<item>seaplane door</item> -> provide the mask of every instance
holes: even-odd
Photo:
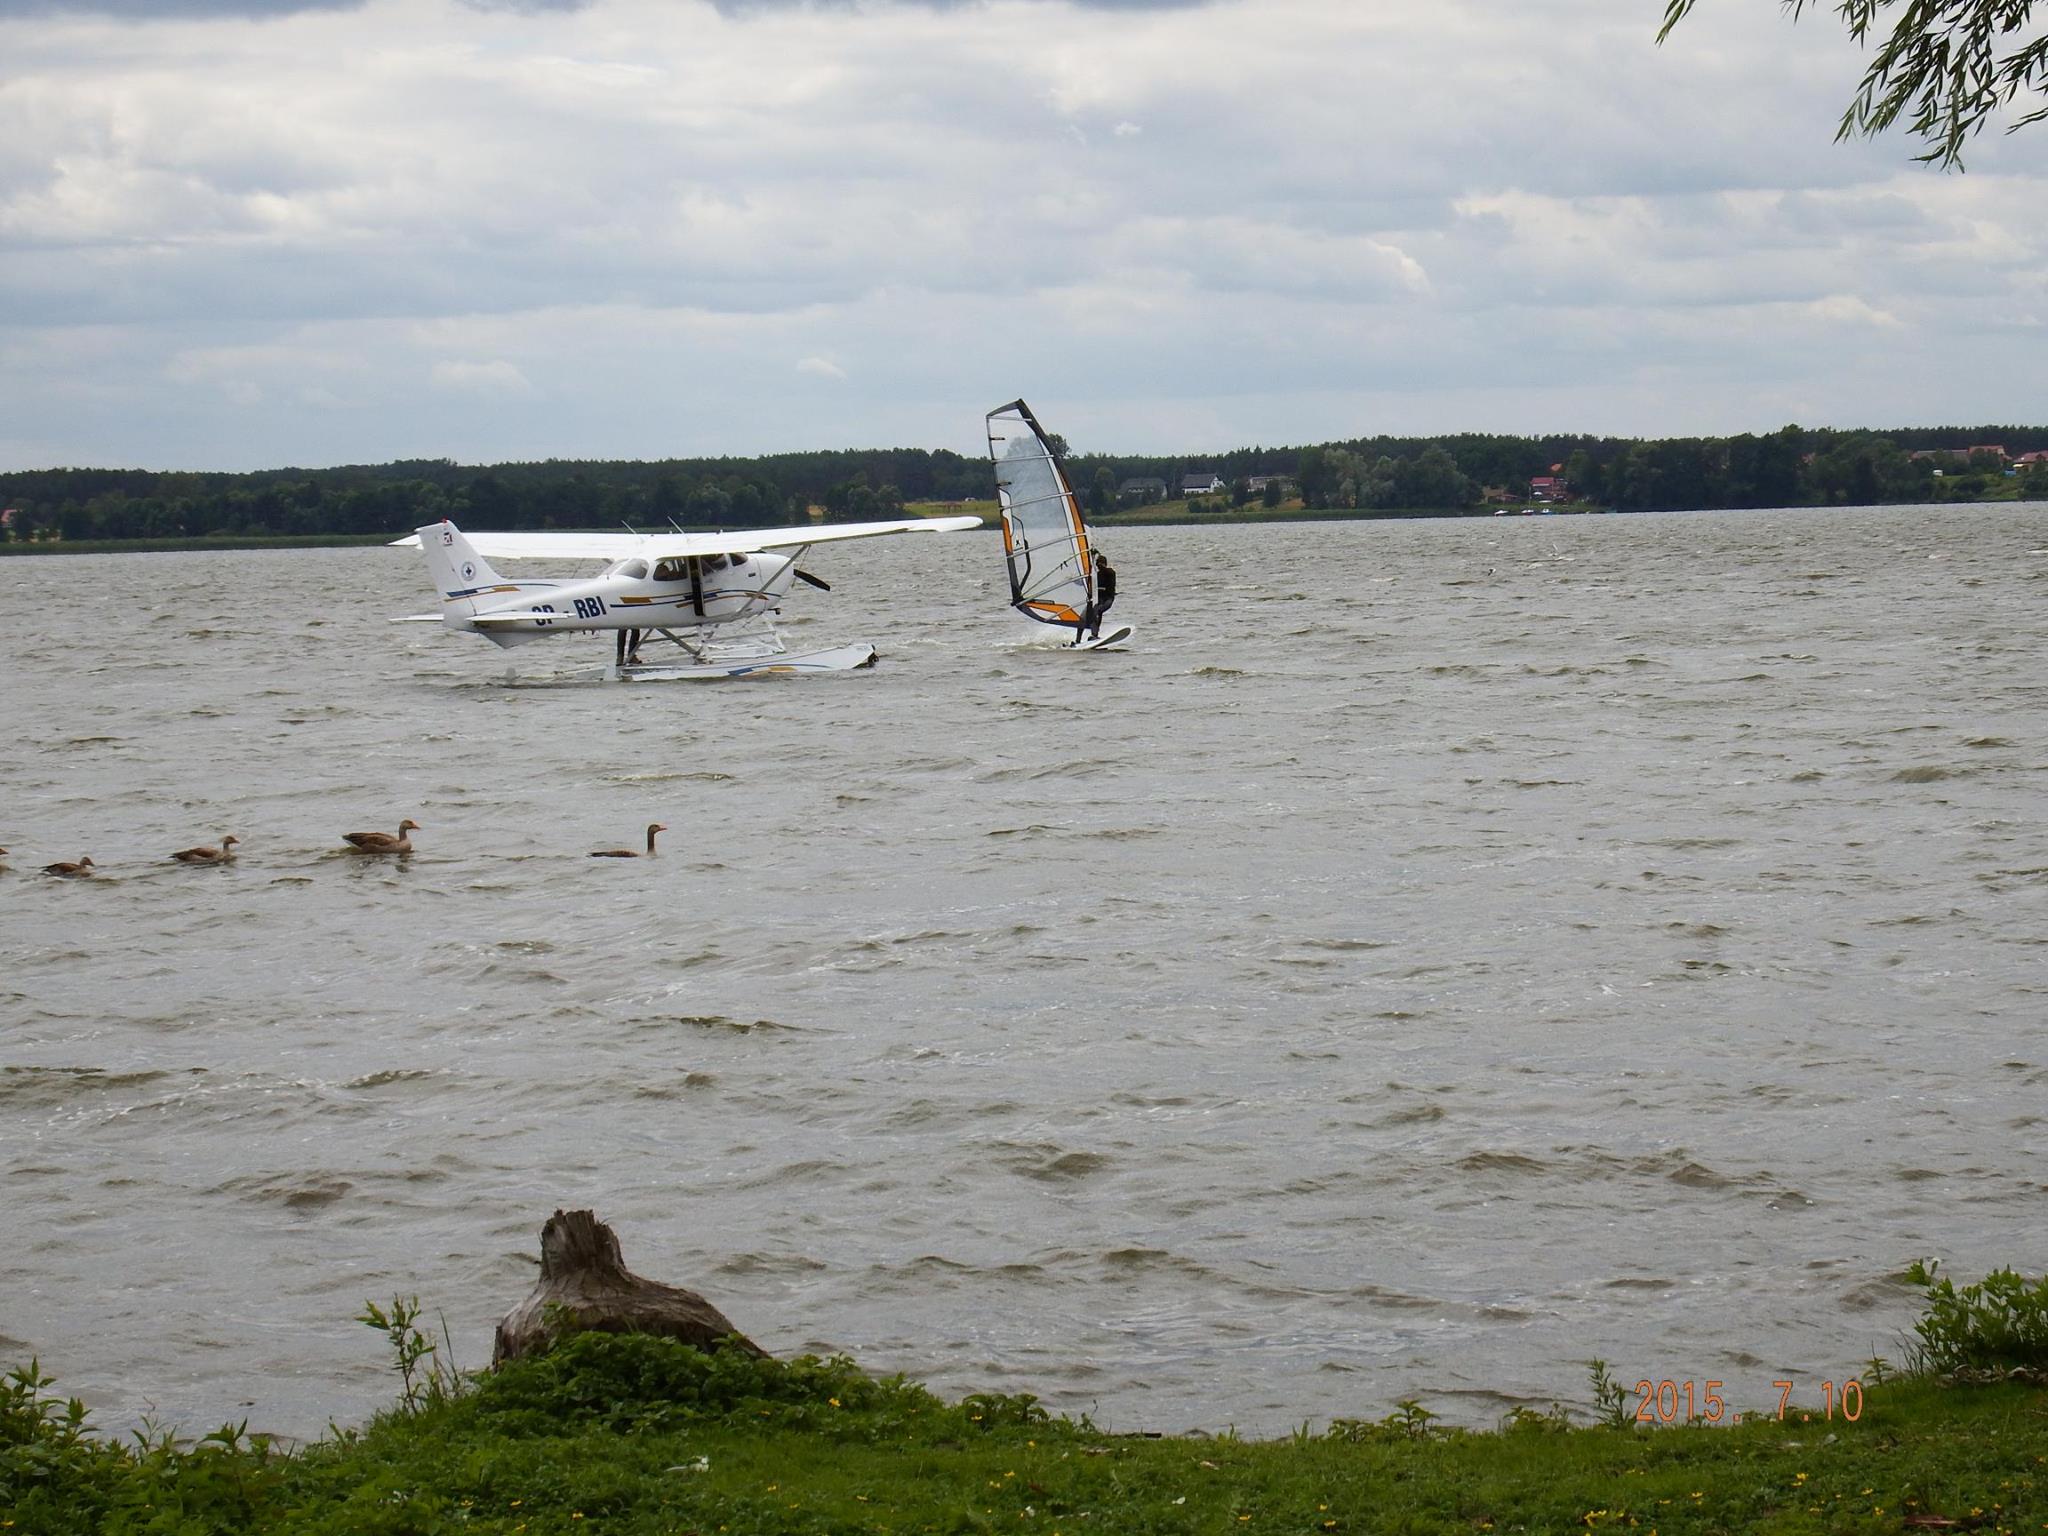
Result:
[[[690,587],[691,605],[694,615],[701,620],[705,615],[702,561],[698,556],[665,558],[656,562],[653,573],[654,580],[659,583],[679,582],[687,578]]]

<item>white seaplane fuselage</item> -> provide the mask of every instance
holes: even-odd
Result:
[[[649,558],[637,555],[617,562],[598,576],[568,582],[494,576],[489,583],[444,592],[442,618],[449,629],[481,633],[502,647],[520,644],[569,628],[584,630],[673,630],[719,626],[768,616],[780,606],[796,578],[795,558],[760,552],[744,554]]]

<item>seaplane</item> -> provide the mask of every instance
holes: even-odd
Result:
[[[991,459],[994,467],[1013,608],[1039,623],[1073,629],[1072,649],[1103,650],[1121,645],[1133,635],[1132,625],[1116,624],[1104,631],[1102,616],[1114,596],[1098,592],[1096,564],[1080,501],[1060,454],[1022,398],[988,412],[985,419]]]
[[[615,631],[615,659],[602,676],[621,681],[728,677],[850,670],[874,665],[876,650],[866,642],[792,654],[775,629],[774,619],[797,580],[827,591],[830,585],[797,564],[814,544],[892,535],[956,532],[983,526],[976,516],[956,516],[705,533],[464,532],[449,520],[431,524],[389,546],[422,549],[441,604],[438,612],[395,617],[396,623],[432,623],[509,648],[573,632]],[[572,580],[513,577],[500,574],[490,561],[604,562],[602,574]],[[665,642],[678,648],[653,664],[642,661],[641,647]]]

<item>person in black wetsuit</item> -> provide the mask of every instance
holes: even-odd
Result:
[[[1099,551],[1094,553],[1096,601],[1089,604],[1077,622],[1075,644],[1080,645],[1085,628],[1089,639],[1099,638],[1102,617],[1114,603],[1117,592],[1117,574],[1105,556]]]

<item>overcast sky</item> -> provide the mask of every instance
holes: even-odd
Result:
[[[1826,8],[1793,25],[1773,0],[1707,0],[1664,48],[1653,46],[1662,0],[956,0],[925,4],[563,0],[0,0],[0,469],[72,464],[245,468],[407,458],[656,457],[899,444],[983,453],[982,413],[1020,394],[1079,450],[1181,453],[1392,432],[1569,430],[1644,435],[2048,419],[2048,125],[1974,140],[1966,176],[1915,165],[1909,138],[1832,142],[1862,59]]]

